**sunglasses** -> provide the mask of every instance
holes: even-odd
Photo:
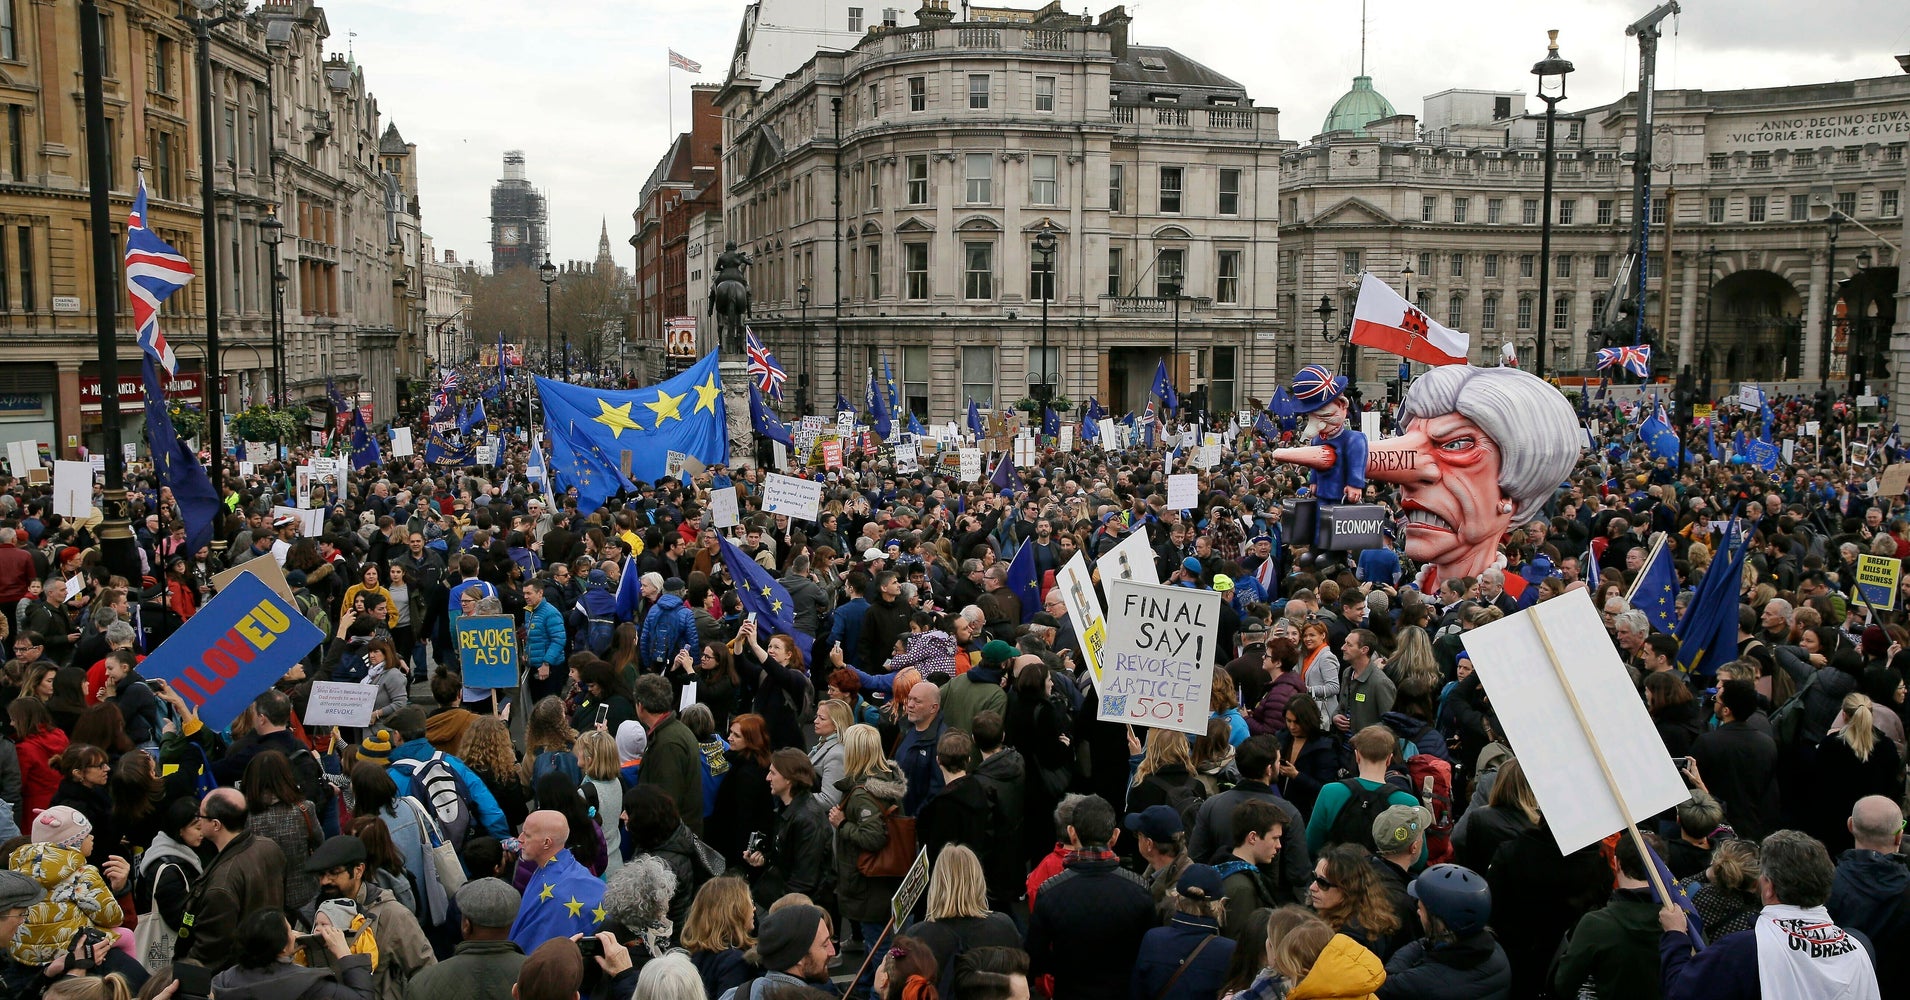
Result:
[[[1323,889],[1330,890],[1338,889],[1341,887],[1323,876],[1315,875],[1311,880],[1311,884]]]

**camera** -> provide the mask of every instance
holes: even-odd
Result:
[[[746,848],[747,852],[762,853],[766,844],[766,837],[761,831],[751,833],[747,841]]]
[[[69,969],[82,970],[90,970],[96,966],[94,951],[98,944],[106,939],[106,934],[89,926],[76,931],[70,943],[67,964]]]
[[[593,935],[586,934],[577,943],[581,954],[585,959],[603,957],[603,942]]]

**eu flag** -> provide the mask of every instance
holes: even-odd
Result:
[[[878,438],[886,440],[890,437],[893,427],[886,393],[877,381],[871,368],[867,396],[868,410],[871,420],[871,424]]]
[[[756,382],[752,380],[749,386],[752,428],[757,434],[782,444],[787,448],[793,448],[793,438],[788,428],[765,403]]]
[[[727,572],[734,583],[744,611],[757,614],[759,629],[765,632],[778,632],[790,636],[802,653],[806,663],[810,658],[813,638],[797,630],[794,625],[793,602],[785,588],[762,567],[725,538],[720,540],[720,554]]]
[[[1668,634],[1677,635],[1678,623],[1676,618],[1675,603],[1678,586],[1671,547],[1662,539],[1652,549],[1639,573],[1627,598],[1627,603],[1645,614],[1653,627]]]
[[[847,412],[852,414],[857,412],[855,407],[839,391],[836,401],[835,412],[840,413]]]
[[[1684,886],[1674,878],[1661,856],[1647,842],[1645,846],[1651,862],[1673,903],[1685,912],[1687,920],[1687,933],[1694,951],[1703,951],[1706,945],[1703,936],[1702,918]]]
[[[476,401],[471,409],[458,420],[458,433],[468,433],[473,429],[486,423],[488,419],[481,399]]]
[[[689,455],[710,466],[729,463],[726,405],[717,372],[717,355],[714,351],[682,373],[653,386],[627,391],[596,390],[536,376],[535,383],[551,445],[550,461],[554,481],[559,490],[577,486],[584,509],[595,509],[616,492],[622,481],[650,483],[665,477],[669,451]]]
[[[615,597],[615,615],[618,621],[634,621],[641,627],[643,622],[637,617],[641,600],[641,574],[639,560],[633,557],[625,558],[623,569]]]
[[[510,939],[528,954],[546,941],[594,932],[607,915],[602,903],[607,884],[574,859],[570,850],[564,850],[533,874],[523,893],[519,911],[510,931]]]
[[[1150,392],[1163,402],[1168,410],[1177,410],[1179,406],[1178,396],[1169,379],[1164,358],[1157,365],[1157,370]]]
[[[434,428],[429,435],[423,457],[426,463],[436,465],[454,465],[463,466],[476,464],[473,449],[467,444],[452,445],[444,436],[442,431]]]
[[[984,436],[983,425],[978,406],[972,397],[970,397],[967,414],[967,425],[974,436],[978,441]]]
[[[141,357],[149,447],[158,482],[171,489],[187,529],[186,552],[189,556],[210,544],[220,503],[204,467],[194,453],[178,438],[169,414],[162,385],[154,365],[154,355],[143,352]]]
[[[1719,665],[1736,658],[1742,569],[1749,538],[1739,526],[1734,513],[1730,527],[1726,531],[1720,554],[1709,566],[1677,631],[1680,642],[1678,661],[1683,670],[1712,676]]]
[[[993,473],[990,482],[996,489],[1011,493],[1016,482],[1011,455],[1004,454]]]
[[[1058,415],[1051,407],[1044,406],[1041,433],[1046,437],[1059,438],[1060,423]]]
[[[365,422],[362,411],[355,411],[353,419],[353,429],[351,437],[351,460],[353,468],[360,470],[382,463],[381,451],[375,435],[371,433]]]
[[[911,410],[909,414],[907,429],[909,433],[919,438],[927,434],[918,420],[916,414]]]
[[[1024,540],[1011,561],[1005,580],[1007,587],[1018,597],[1021,609],[1021,624],[1027,624],[1040,609],[1040,578],[1033,555],[1033,546],[1029,544],[1032,537]]]

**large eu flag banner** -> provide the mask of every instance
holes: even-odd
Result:
[[[559,490],[577,487],[581,508],[594,509],[615,493],[625,479],[638,483],[663,479],[670,451],[689,455],[710,466],[729,462],[726,407],[717,366],[717,354],[712,352],[686,371],[655,385],[627,391],[612,391],[572,385],[540,377],[536,380],[550,452],[548,456],[554,483]]]

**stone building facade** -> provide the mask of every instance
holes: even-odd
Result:
[[[1118,6],[1096,19],[1064,13],[1059,3],[1012,18],[959,22],[944,3],[917,9],[917,26],[873,31],[847,51],[822,51],[773,86],[733,77],[716,98],[723,120],[723,232],[753,255],[754,326],[792,375],[812,374],[811,408],[825,408],[837,393],[862,399],[868,372],[889,359],[907,406],[926,421],[950,421],[968,404],[1004,407],[1031,395],[1045,365],[1056,394],[1084,407],[1092,394],[1117,412],[1141,405],[1157,363],[1168,358],[1183,391],[1205,386],[1213,409],[1227,409],[1272,391],[1276,371],[1262,348],[1279,329],[1275,281],[1281,145],[1277,109],[1256,106],[1240,84],[1173,50],[1128,44],[1129,15]],[[1051,265],[1035,249],[1044,230],[1056,241]],[[804,284],[812,291],[805,318],[797,294]]]

